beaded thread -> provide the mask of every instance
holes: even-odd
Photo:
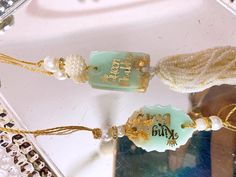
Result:
[[[167,57],[160,61],[157,65],[157,69],[156,73],[164,83],[168,85],[172,89],[176,91],[185,93],[198,92],[202,91],[215,85],[220,85],[225,84],[236,85],[236,47],[226,46],[228,47],[220,47],[209,49],[202,51],[190,54],[184,54]]]

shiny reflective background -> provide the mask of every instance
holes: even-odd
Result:
[[[218,132],[214,132],[210,131],[206,132],[195,132],[193,136],[186,145],[182,146],[175,151],[167,151],[163,153],[153,152],[147,152],[137,147],[130,141],[126,138],[123,138],[118,141],[116,161],[116,177],[120,177],[124,176],[131,177],[176,177],[190,177],[188,176],[197,177],[201,176],[208,177],[236,177],[236,133],[225,129],[223,129]],[[236,102],[236,88],[232,86],[223,85],[225,86],[217,86],[200,93],[190,95],[190,98],[193,110],[196,110],[196,105],[198,105],[198,111],[202,112],[204,116],[216,115],[220,109],[222,107]],[[236,125],[236,114],[232,115],[231,123]]]
[[[0,48],[3,53],[27,60],[36,61],[47,55],[56,56],[64,56],[77,53],[87,58],[91,50],[119,50],[145,52],[150,54],[153,66],[162,57],[179,53],[195,51],[210,47],[222,45],[236,45],[236,21],[234,16],[214,0],[205,1],[201,0],[189,0],[187,4],[185,0],[149,0],[145,1],[127,0],[114,1],[110,0],[102,0],[98,2],[89,1],[85,3],[81,3],[75,0],[68,1],[60,0],[35,0],[15,13],[15,24],[13,28],[0,37]],[[123,124],[134,111],[145,105],[161,104],[166,105],[170,104],[175,107],[188,111],[190,107],[187,94],[181,94],[172,91],[157,78],[153,79],[146,94],[112,92],[92,89],[87,84],[77,85],[69,81],[60,81],[11,66],[0,64],[1,92],[30,129],[35,129],[51,127],[62,125],[83,125],[91,127],[101,127],[112,124]],[[61,137],[37,137],[38,142],[65,176],[72,177],[103,176],[113,176],[117,168],[115,151],[105,149],[99,141],[93,140],[89,133],[79,133]],[[180,168],[178,160],[172,155],[172,170]],[[120,166],[127,167],[126,172],[128,172],[130,162],[127,158]],[[189,156],[193,168],[195,164],[193,159],[200,156]],[[109,100],[115,105],[108,108]],[[160,158],[165,159],[165,152]],[[165,164],[169,163],[166,156]],[[108,98],[107,94],[112,96]]]

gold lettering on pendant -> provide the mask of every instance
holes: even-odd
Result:
[[[112,62],[112,65],[110,70],[109,73],[104,74],[101,78],[102,81],[104,82],[117,83],[121,86],[129,86],[130,76],[132,69],[132,64],[130,59],[126,59],[122,61],[123,60],[118,59],[114,59]]]
[[[172,146],[172,147],[176,145],[177,145],[177,140],[179,137],[178,133],[173,129],[170,128],[170,114],[166,113],[168,114],[163,115],[159,115],[159,114],[155,116],[155,120],[159,123],[157,124],[155,124],[152,128],[152,136],[166,137],[167,139],[167,145]]]

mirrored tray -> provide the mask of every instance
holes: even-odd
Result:
[[[61,173],[38,145],[33,136],[29,136],[18,134],[12,134],[0,131],[0,176],[3,177],[64,177]],[[7,102],[1,93],[0,95],[0,125],[3,127],[19,129],[25,128],[24,124]]]

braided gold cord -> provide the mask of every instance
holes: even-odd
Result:
[[[236,103],[232,104],[230,104],[225,106],[220,109],[217,115],[218,117],[222,117],[220,116],[223,112],[224,111],[231,107],[233,107],[227,114],[224,120],[223,121],[223,127],[234,132],[236,132],[236,125],[231,124],[229,121],[229,120],[236,111]],[[191,124],[188,123],[182,124],[182,128],[196,128],[196,126],[195,122]],[[191,112],[189,113],[190,117],[195,118],[196,118],[194,114],[194,112]],[[208,129],[210,125],[208,120],[206,120],[208,125]],[[210,117],[204,117],[204,119],[208,119]],[[199,114],[198,112],[197,114]]]
[[[231,107],[233,107],[229,112],[225,118],[224,122],[223,123],[223,124],[225,128],[230,130],[236,132],[236,125],[232,125],[229,121],[229,120],[236,111],[236,104],[234,103],[235,104],[230,104],[225,106],[220,109],[217,115],[220,116],[224,110],[226,110]]]
[[[75,132],[82,131],[88,131],[92,132],[93,135],[95,139],[97,139],[101,138],[102,134],[102,133],[101,129],[97,128],[93,129],[87,127],[81,126],[60,126],[62,127],[58,127],[46,129],[32,131],[16,129],[1,127],[0,126],[0,131],[2,131],[15,134],[32,134],[36,136],[47,135],[66,135],[71,134]]]
[[[15,129],[10,128],[0,127],[0,131],[2,131],[15,134],[32,134],[37,136],[44,135],[66,135],[71,134],[75,132],[82,131],[91,131],[95,139],[100,139],[102,136],[102,130],[98,128],[94,128],[94,129],[83,126],[62,126],[60,127],[51,128],[47,129],[44,129],[32,131],[27,130]],[[231,119],[232,114],[236,112],[236,104],[230,104],[220,109],[220,110],[217,115],[220,116],[223,111],[233,106],[233,107],[229,112],[226,117],[223,123],[224,128],[236,132],[236,126],[231,124],[229,121],[230,117]],[[196,128],[196,123],[194,122],[190,124],[189,123],[185,123],[180,126],[183,128]],[[135,133],[133,132],[129,132],[127,128],[129,126],[130,122],[126,125],[126,135],[135,135]],[[145,124],[147,123],[148,125],[148,122],[141,122]],[[193,111],[192,113],[191,111],[191,115],[194,115]],[[210,117],[206,117],[204,118],[208,118]],[[199,114],[198,112],[197,116]]]
[[[42,66],[43,60],[41,60],[38,62],[37,63],[29,62],[17,59],[0,53],[0,62],[8,64],[10,64],[18,66],[33,72],[36,72],[48,75],[50,76],[54,74],[52,73],[47,71],[41,68]]]

